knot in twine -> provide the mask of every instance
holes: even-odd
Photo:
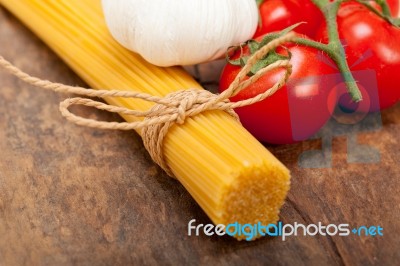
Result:
[[[187,118],[209,110],[223,110],[239,121],[238,115],[234,112],[234,108],[250,105],[263,100],[271,96],[285,84],[292,71],[292,66],[288,60],[279,60],[261,69],[248,79],[247,74],[258,61],[271,51],[284,43],[292,41],[296,38],[295,33],[289,32],[265,45],[252,55],[231,84],[228,89],[220,94],[214,94],[204,89],[190,89],[177,91],[161,97],[139,92],[116,90],[97,90],[56,83],[30,76],[0,56],[0,65],[22,81],[34,86],[58,92],[71,93],[89,97],[117,97],[141,99],[156,104],[148,111],[139,111],[124,107],[116,106],[86,98],[78,97],[67,99],[60,103],[59,109],[62,115],[68,120],[79,125],[101,129],[132,130],[140,130],[145,147],[153,159],[168,175],[174,176],[163,156],[163,141],[170,128],[175,124],[183,124]],[[233,97],[250,85],[254,83],[266,73],[276,68],[285,68],[285,73],[272,87],[251,98],[236,102],[230,102],[229,98]],[[73,105],[82,105],[115,113],[137,117],[139,121],[131,122],[109,122],[99,121],[78,116],[68,110]]]

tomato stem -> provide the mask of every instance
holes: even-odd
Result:
[[[390,8],[386,1],[387,0],[375,0],[375,1],[382,9],[382,14],[386,17],[390,17],[390,19],[392,15],[391,12]]]
[[[387,19],[387,17],[386,17],[379,11],[368,2],[364,0],[357,0],[357,2],[365,6],[366,7],[375,14],[382,18]]]
[[[324,52],[330,56],[331,57],[332,57],[332,53],[330,47],[329,49],[328,45],[312,40],[303,38],[298,37],[300,38],[296,38],[294,42],[297,44],[306,46],[314,48]]]
[[[324,15],[326,21],[328,33],[329,40],[328,44],[324,44],[317,42],[299,38],[296,42],[297,43],[313,47],[327,53],[330,58],[335,61],[336,64],[341,73],[344,80],[349,93],[354,102],[358,102],[362,100],[362,96],[360,91],[347,63],[345,52],[342,44],[341,44],[338,31],[337,16],[340,6],[344,2],[349,0],[339,0],[331,2],[328,0],[311,0],[321,11]]]
[[[375,0],[376,3],[380,6],[382,11],[377,10],[376,8],[371,5],[368,1],[364,0],[355,0],[359,3],[365,6],[366,7],[375,14],[385,20],[389,23],[396,27],[399,27],[399,23],[397,18],[392,17],[391,11],[389,5],[388,5],[386,0]]]

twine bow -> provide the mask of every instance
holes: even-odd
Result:
[[[233,109],[249,105],[263,100],[271,96],[285,84],[292,71],[292,67],[289,60],[280,60],[261,69],[250,78],[246,78],[253,66],[269,52],[286,42],[293,41],[296,36],[294,32],[290,32],[270,42],[252,55],[227,90],[218,95],[202,89],[190,89],[177,91],[162,97],[154,96],[146,93],[116,90],[96,90],[56,83],[34,77],[22,71],[0,56],[0,65],[21,80],[33,86],[58,92],[71,93],[89,97],[117,97],[141,99],[156,104],[147,111],[141,111],[110,105],[87,98],[77,97],[64,100],[59,107],[61,114],[68,120],[76,124],[89,127],[103,129],[132,130],[140,130],[145,146],[153,160],[172,177],[173,173],[165,161],[163,154],[163,141],[170,127],[175,124],[183,124],[187,118],[209,110],[223,110],[240,121]],[[282,67],[286,69],[285,74],[270,88],[252,98],[230,103],[229,99],[239,93],[244,89],[255,82],[267,72]],[[133,122],[106,122],[80,117],[70,112],[69,107],[73,105],[82,105],[110,112],[133,116],[144,120]]]

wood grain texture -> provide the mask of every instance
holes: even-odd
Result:
[[[199,224],[211,222],[181,185],[161,172],[151,161],[143,147],[140,137],[133,132],[116,132],[96,130],[76,126],[65,121],[58,112],[58,103],[66,96],[40,90],[26,85],[0,70],[0,265],[96,265],[161,264],[174,265],[192,264],[239,265],[246,264],[299,265],[394,265],[400,261],[400,240],[397,235],[400,231],[400,153],[399,149],[400,105],[382,112],[382,129],[358,134],[358,142],[372,146],[380,152],[380,161],[376,163],[347,163],[347,137],[333,137],[332,152],[332,167],[317,169],[300,168],[298,158],[304,151],[321,148],[321,140],[313,140],[293,145],[267,147],[292,170],[292,186],[288,199],[281,212],[281,220],[285,223],[348,223],[354,226],[367,225],[381,225],[384,229],[384,237],[362,237],[351,235],[347,237],[291,237],[285,241],[271,237],[252,242],[239,242],[229,237],[187,236],[187,223],[194,218]],[[7,12],[0,8],[0,54],[30,74],[54,81],[75,85],[86,85],[39,40]],[[86,109],[76,110],[86,116],[107,120],[119,120],[118,117]]]

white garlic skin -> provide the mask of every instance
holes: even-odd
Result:
[[[251,38],[256,30],[258,19],[258,10],[255,0],[101,0],[108,28],[115,39],[125,47],[141,55],[144,59],[153,64],[159,66],[190,65],[210,61],[222,57],[229,46],[236,45]]]

